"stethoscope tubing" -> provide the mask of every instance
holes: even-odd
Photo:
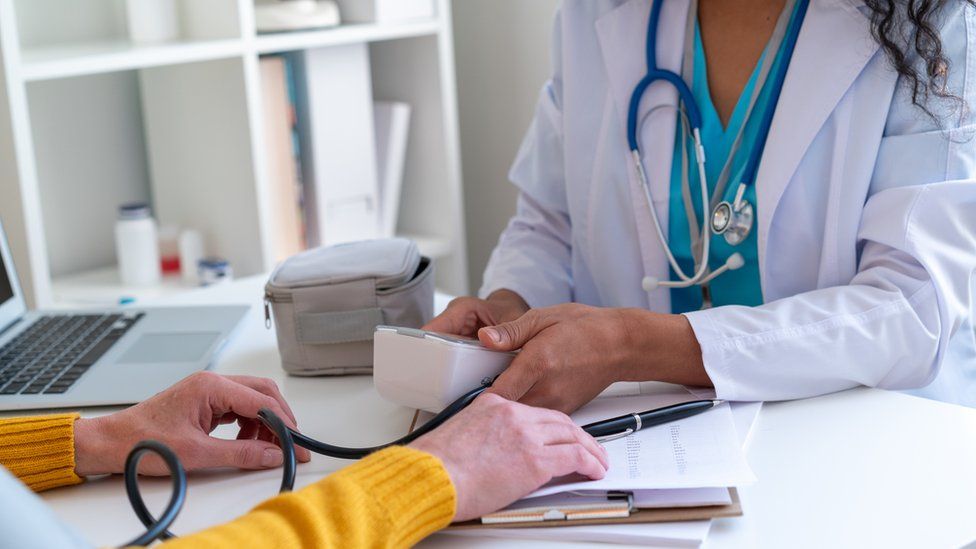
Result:
[[[756,146],[757,153],[751,155],[744,170],[742,183],[749,185],[754,185],[758,174],[758,169],[772,125],[775,114],[779,106],[779,101],[785,81],[787,70],[789,62],[776,74],[770,98],[770,103],[774,107],[765,109],[760,124],[760,129]],[[809,0],[800,0],[795,16],[786,35],[784,59],[791,61],[809,5]]]
[[[186,500],[187,486],[186,474],[176,454],[165,444],[154,440],[146,440],[138,443],[128,455],[124,467],[125,488],[131,506],[139,519],[148,530],[123,546],[145,546],[159,539],[170,539],[175,537],[168,529],[176,519]],[[137,479],[138,466],[144,456],[150,453],[156,454],[163,460],[171,475],[173,487],[171,498],[160,518],[156,519],[147,508],[139,490]]]
[[[167,446],[161,442],[149,440],[138,443],[128,455],[125,466],[124,481],[127,495],[134,512],[147,530],[124,546],[146,546],[159,539],[170,539],[176,537],[169,529],[185,503],[188,482],[185,471],[175,453]],[[487,384],[468,391],[423,425],[410,433],[394,441],[373,447],[352,448],[336,446],[313,439],[286,426],[279,416],[267,408],[260,409],[258,417],[266,427],[274,433],[283,452],[282,480],[279,489],[279,494],[293,491],[297,473],[296,445],[318,454],[341,459],[354,460],[361,459],[373,453],[391,446],[406,445],[437,428],[469,405],[491,385]],[[147,453],[153,453],[162,458],[173,479],[173,492],[169,503],[160,518],[155,518],[145,505],[138,486],[138,464]]]
[[[638,135],[640,107],[648,87],[658,81],[663,80],[673,85],[678,91],[679,98],[685,105],[685,110],[691,128],[700,131],[702,120],[699,108],[687,83],[678,75],[672,71],[660,70],[655,67],[648,70],[648,74],[638,83],[631,96],[628,107],[628,144],[631,151],[640,151]]]

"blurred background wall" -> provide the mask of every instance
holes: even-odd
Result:
[[[558,0],[456,0],[453,4],[454,31],[458,85],[470,286],[473,293],[480,287],[484,268],[501,232],[514,212],[517,193],[515,187],[508,182],[507,174],[524,134],[530,123],[539,91],[550,74],[550,35]]]

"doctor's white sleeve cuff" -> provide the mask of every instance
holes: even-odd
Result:
[[[729,344],[714,322],[714,316],[710,314],[708,310],[684,313],[691,325],[701,349],[703,365],[714,387],[718,399],[733,401],[739,400],[734,377],[725,347]]]

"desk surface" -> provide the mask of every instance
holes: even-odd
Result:
[[[754,433],[747,457],[760,482],[740,490],[745,516],[713,521],[707,547],[959,547],[976,539],[976,411],[891,392],[859,389],[815,399],[766,405]],[[248,303],[254,306],[239,334],[227,347],[214,370],[219,372],[267,376],[276,380],[297,415],[301,429],[314,437],[339,444],[363,446],[399,437],[408,427],[412,412],[384,401],[375,393],[369,377],[321,378],[288,378],[280,369],[273,333],[265,329],[260,305],[262,279],[255,278],[187,294],[178,303]],[[241,473],[227,471],[192,476],[187,503],[173,531],[189,532],[232,519],[274,494],[280,480],[279,471]],[[127,540],[142,529],[128,506],[119,476],[43,495],[56,512],[96,544],[109,545]],[[299,468],[298,484],[308,484],[346,463],[316,455],[312,462]],[[427,547],[488,547],[506,543],[499,540],[435,536],[423,543]],[[167,480],[143,480],[144,493],[152,509],[161,509],[170,494]],[[555,543],[518,541],[520,548],[555,547]]]

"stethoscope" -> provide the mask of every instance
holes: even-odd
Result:
[[[773,86],[768,106],[762,114],[757,141],[750,150],[733,199],[723,200],[712,208],[706,179],[705,164],[705,152],[701,137],[702,118],[700,109],[687,83],[678,73],[658,67],[656,51],[657,33],[663,0],[655,0],[651,9],[646,40],[647,73],[636,86],[629,103],[627,130],[628,142],[632,158],[658,238],[667,256],[671,268],[680,280],[664,281],[646,275],[642,281],[643,290],[650,292],[660,287],[671,288],[683,288],[706,284],[725,272],[741,268],[745,262],[740,252],[733,253],[721,267],[709,273],[710,242],[712,234],[722,235],[728,244],[736,247],[747,239],[755,223],[755,209],[745,196],[749,186],[754,186],[760,162],[789,65],[810,0],[797,0],[800,4],[794,17],[790,18],[789,1],[774,36],[785,31],[782,38],[785,51],[784,62],[780,63],[775,74],[771,74]],[[690,129],[699,179],[702,221],[700,235],[696,235],[700,242],[700,254],[696,261],[696,271],[689,276],[679,265],[670,247],[655,210],[648,180],[642,162],[638,135],[641,121],[639,114],[641,102],[648,87],[659,81],[672,85],[677,91],[679,98],[677,109],[684,133],[683,144]],[[768,48],[766,57],[771,66],[778,48]],[[691,194],[687,174],[683,174],[683,183]],[[690,22],[695,15],[696,7],[693,2]],[[651,109],[648,115],[658,109],[669,105],[660,105]],[[763,83],[757,82],[755,87],[757,95]],[[730,162],[736,151],[736,144],[730,153]],[[725,191],[716,186],[716,195]],[[683,163],[688,155],[682,155]],[[723,168],[723,177],[728,176]]]

